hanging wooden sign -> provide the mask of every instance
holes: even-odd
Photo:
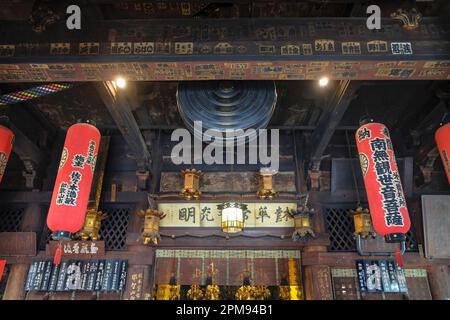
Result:
[[[82,256],[87,256],[92,257],[105,255],[105,245],[104,241],[68,241],[66,242],[62,242],[62,257],[72,257],[74,258]],[[50,241],[47,254],[54,255],[58,247],[59,243],[58,241]]]
[[[68,292],[73,291],[100,291],[104,292],[117,291],[124,291],[127,276],[128,260],[97,260],[79,261],[71,260],[62,262],[58,265],[54,265],[52,261],[36,261],[31,264],[25,286],[26,291]]]
[[[406,292],[408,291],[406,283],[405,273],[403,269],[397,265],[396,260],[357,260],[356,265],[358,281],[361,292],[373,293],[390,292]]]

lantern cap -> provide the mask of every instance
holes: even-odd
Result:
[[[366,124],[374,122],[374,119],[367,115],[362,117],[361,117],[359,121],[359,125],[362,126]]]
[[[81,118],[77,120],[77,123],[82,123],[89,124],[93,126],[96,126],[96,122],[95,121],[90,119],[85,119]]]
[[[55,240],[70,240],[71,238],[71,233],[67,231],[55,231],[52,235],[52,239]]]
[[[405,234],[403,233],[392,233],[390,234],[386,234],[385,237],[385,241],[388,243],[392,243],[405,241]]]

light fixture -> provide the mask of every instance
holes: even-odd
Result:
[[[199,191],[200,178],[202,174],[201,170],[191,169],[181,170],[181,174],[184,180],[183,187],[180,192],[180,195],[184,197],[188,200],[194,199],[198,199],[201,195],[201,191]]]
[[[354,225],[355,231],[354,235],[356,236],[360,236],[364,239],[370,236],[375,238],[376,234],[374,230],[371,219],[369,210],[368,209],[364,209],[361,207],[359,207],[355,210],[350,210],[350,215],[353,216]]]
[[[269,199],[269,200],[276,196],[277,192],[274,190],[273,185],[273,177],[275,173],[277,172],[268,168],[262,168],[261,167],[259,175],[259,189],[257,193],[257,196],[261,199]]]
[[[167,215],[155,209],[150,209],[145,210],[140,210],[137,215],[144,218],[144,227],[141,236],[143,240],[143,244],[146,245],[150,244],[157,245],[159,240],[161,239],[159,232],[160,221]]]
[[[242,204],[235,202],[227,202],[217,206],[220,212],[221,210],[221,218],[222,216],[221,225],[222,231],[228,233],[236,233],[242,231],[244,226],[244,211],[247,207],[247,205]]]
[[[329,81],[328,77],[324,77],[326,76],[322,77],[319,80],[319,85],[320,87],[324,87],[328,85]]]
[[[115,82],[116,86],[121,89],[124,89],[126,87],[127,83],[127,82],[124,78],[119,76],[119,77],[116,78],[114,82]]]

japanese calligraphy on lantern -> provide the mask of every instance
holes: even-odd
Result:
[[[195,203],[158,203],[158,210],[164,212],[167,216],[159,222],[161,227],[220,227],[221,221],[221,213],[217,206],[222,203]],[[245,227],[294,227],[293,219],[289,216],[289,211],[297,208],[297,203],[243,203],[247,206],[244,212],[244,221]]]
[[[392,144],[388,130],[384,125],[377,123],[369,123],[360,127],[356,133],[356,138],[362,172],[364,179],[370,210],[375,230],[382,235],[394,233],[405,233],[409,230],[410,222],[406,203],[397,166]]]

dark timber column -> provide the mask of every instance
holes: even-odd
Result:
[[[443,265],[445,266],[434,266],[430,267],[428,274],[431,292],[433,299],[438,300],[450,300],[450,267]]]
[[[312,266],[308,266],[304,267],[304,280],[305,296],[306,300],[333,300],[333,295],[331,279],[331,271],[329,266],[319,265]]]
[[[23,300],[25,297],[25,283],[27,276],[29,264],[15,264],[11,266],[10,273],[8,279],[3,298],[3,300]]]

